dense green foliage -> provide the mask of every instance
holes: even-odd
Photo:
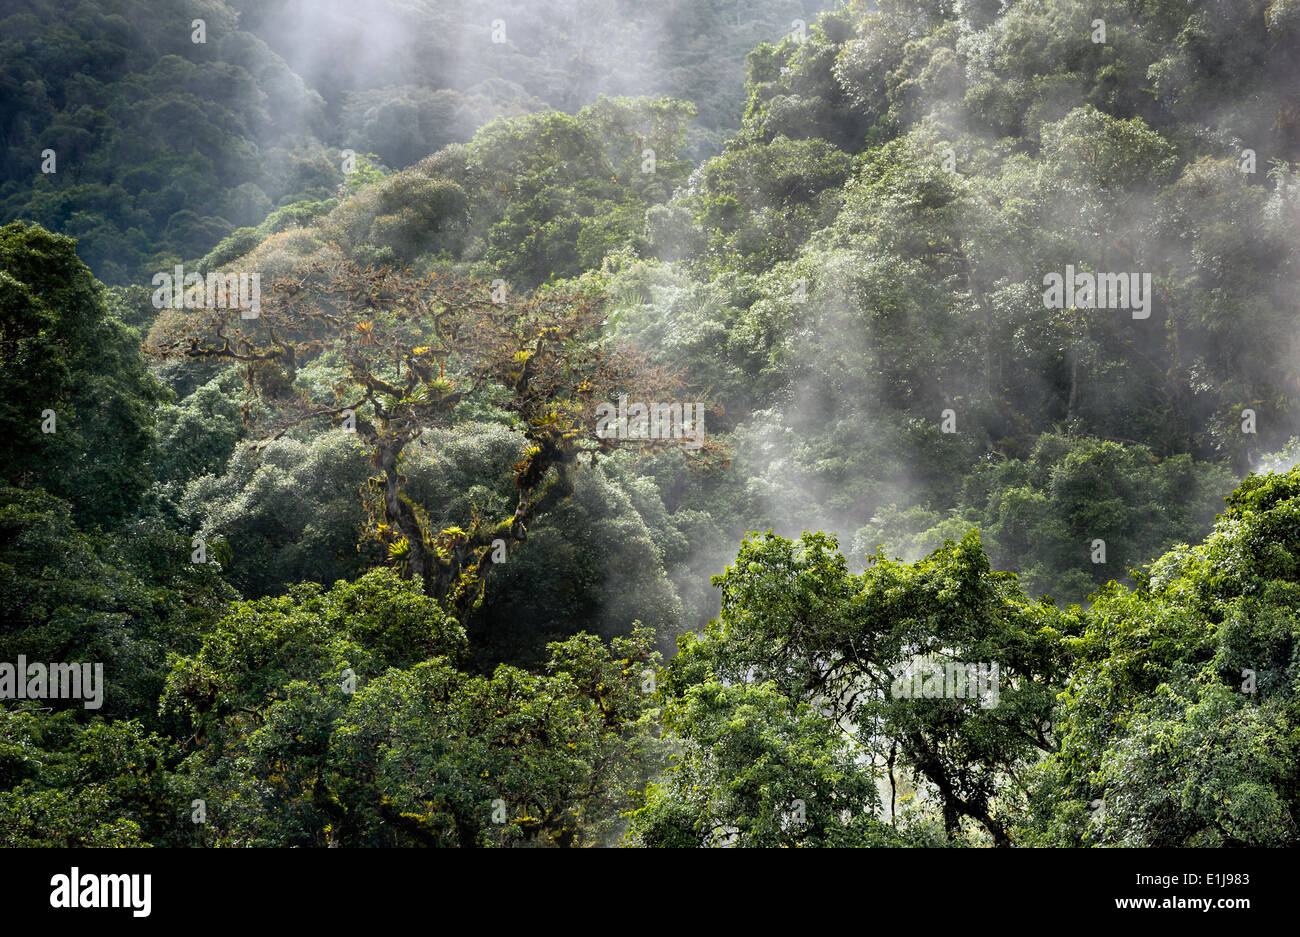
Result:
[[[136,335],[108,313],[102,289],[78,258],[73,240],[16,222],[0,229],[0,302],[5,320],[0,345],[5,367],[0,374],[0,416],[6,429],[0,451],[8,478],[19,484],[41,487],[74,503],[81,519],[112,525],[131,515],[149,481],[148,465],[154,442],[154,405],[162,399],[163,389],[146,371]]]
[[[201,255],[236,226],[255,224],[281,200],[329,197],[341,178],[335,156],[315,139],[322,126],[324,102],[257,37],[239,29],[235,12],[217,0],[200,4],[135,0],[73,5],[49,0],[8,4],[0,29],[3,168],[0,202],[7,217],[28,218],[77,239],[82,257],[106,283],[125,283]],[[197,17],[206,21],[206,42],[194,43],[191,21]],[[43,150],[54,150],[54,172],[43,172]]]
[[[307,41],[294,0],[56,4],[31,0],[0,22],[0,349],[0,662],[104,663],[103,705],[0,693],[0,845],[251,846],[1293,846],[1300,842],[1300,430],[1297,319],[1300,5],[1292,0],[852,0],[817,16],[818,3],[736,0],[545,2],[317,4]],[[163,308],[150,278],[180,262],[197,273],[261,276],[259,313],[208,303]],[[704,438],[609,436],[597,408],[620,401],[698,403]],[[1143,307],[1044,302],[1045,277],[1067,270],[1151,276]],[[930,661],[993,678],[978,694],[909,679]]]
[[[665,722],[682,737],[683,753],[633,820],[634,839],[646,845],[695,845],[729,837],[740,846],[828,842],[826,813],[853,812],[854,821],[833,823],[831,842],[873,845],[888,841],[869,820],[879,778],[893,796],[905,772],[930,782],[929,798],[904,797],[891,814],[898,835],[926,843],[930,809],[937,808],[950,833],[961,827],[971,842],[1143,846],[1295,845],[1297,834],[1297,699],[1300,469],[1284,475],[1252,476],[1232,497],[1214,532],[1202,546],[1179,548],[1158,560],[1133,591],[1112,582],[1087,611],[1027,601],[1010,574],[992,572],[974,534],[908,566],[880,556],[860,574],[853,574],[826,535],[808,533],[795,542],[771,535],[746,541],[734,565],[715,580],[723,592],[722,613],[702,635],[686,637],[670,667]],[[887,690],[901,662],[927,652],[954,661],[999,661],[1004,680],[998,705],[985,708],[973,699],[900,698]],[[804,824],[779,823],[795,798],[804,801]]]
[[[72,4],[56,0],[22,0],[7,4],[0,22],[0,215],[31,220],[77,239],[82,258],[105,284],[131,283],[244,239],[276,208],[327,202],[347,183],[341,150],[374,155],[390,168],[406,167],[452,142],[463,142],[491,118],[554,108],[574,110],[601,94],[668,94],[701,104],[701,123],[691,137],[693,153],[714,152],[741,118],[745,54],[757,43],[781,34],[793,16],[811,17],[821,4],[772,0],[678,0],[663,4],[603,0],[577,15],[561,0],[479,0],[351,3],[245,0],[107,0]],[[504,42],[492,42],[493,21],[508,23]]]

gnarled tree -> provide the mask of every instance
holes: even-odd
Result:
[[[530,295],[512,295],[500,285],[442,275],[418,275],[404,268],[368,268],[319,256],[273,278],[255,318],[236,308],[198,307],[172,316],[154,335],[149,351],[158,356],[217,357],[242,362],[249,397],[243,414],[262,444],[310,421],[329,421],[355,430],[366,443],[377,471],[365,494],[374,508],[375,528],[404,574],[422,580],[425,590],[462,616],[480,603],[494,543],[512,544],[525,540],[531,522],[573,493],[571,468],[585,452],[592,461],[620,446],[681,446],[681,440],[623,439],[597,433],[596,405],[622,392],[642,400],[667,400],[681,386],[675,374],[648,364],[636,351],[602,339],[603,297],[590,291],[544,288]],[[454,424],[458,405],[473,398],[509,413],[527,444],[514,469],[518,500],[512,515],[496,519],[476,518],[470,526],[431,530],[424,510],[405,495],[400,464],[404,450],[428,428]],[[332,400],[315,399],[297,378],[304,362],[328,354],[342,371]],[[707,440],[696,454],[714,453]]]

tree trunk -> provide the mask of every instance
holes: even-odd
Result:
[[[410,575],[424,583],[426,592],[431,571],[423,532],[414,511],[401,496],[400,474],[397,468],[397,461],[405,443],[396,439],[379,443],[377,463],[384,474],[384,495],[385,511],[388,522],[401,531],[408,544],[408,564]]]

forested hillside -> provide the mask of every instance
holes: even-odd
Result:
[[[0,22],[0,283],[0,662],[103,664],[99,706],[0,672],[0,844],[11,846],[1295,846],[1300,840],[1300,335],[1296,327],[1300,261],[1300,3],[1295,0],[740,0],[340,3],[109,0],[75,5],[26,2]]]
[[[29,219],[78,239],[80,255],[105,284],[128,285],[182,260],[198,258],[230,234],[275,233],[345,190],[340,149],[393,169],[405,168],[449,143],[465,141],[490,118],[552,107],[573,110],[602,94],[668,94],[699,103],[699,121],[691,130],[691,152],[697,157],[715,152],[741,119],[745,56],[759,42],[780,36],[794,16],[810,19],[822,5],[815,0],[670,0],[655,5],[621,0],[585,0],[579,9],[567,0],[369,0],[365,3],[286,0],[12,0],[0,20],[0,217]],[[44,151],[55,153],[52,172]]]

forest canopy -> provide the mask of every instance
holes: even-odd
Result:
[[[3,846],[1284,847],[1300,843],[1300,346],[1296,332],[1300,233],[1300,5],[1290,0],[934,0],[569,2],[305,4],[294,1],[23,3],[0,22],[0,842]],[[48,691],[54,673],[96,674],[101,701]]]

